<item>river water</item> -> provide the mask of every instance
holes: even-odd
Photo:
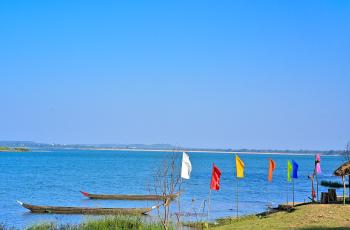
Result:
[[[42,222],[77,223],[93,217],[74,215],[32,214],[18,204],[16,200],[28,203],[42,205],[68,206],[111,207],[146,207],[154,205],[154,201],[117,201],[89,200],[83,197],[79,192],[81,190],[93,193],[148,194],[154,189],[154,179],[155,171],[161,166],[164,159],[169,159],[172,152],[125,151],[69,150],[56,150],[52,151],[12,152],[0,153],[0,223],[22,229],[35,223]],[[292,198],[292,184],[286,181],[287,160],[295,160],[299,165],[299,178],[295,180],[295,201],[307,201],[311,191],[311,184],[307,177],[312,172],[314,163],[314,156],[310,155],[242,154],[238,154],[245,164],[245,178],[239,180],[238,185],[239,215],[249,214],[264,211],[268,205],[276,205]],[[211,199],[210,218],[214,219],[220,217],[236,215],[237,183],[235,177],[234,155],[226,153],[189,152],[193,169],[190,180],[184,180],[182,184],[183,193],[180,199],[180,213],[194,213],[207,212],[205,205],[208,198],[212,164],[215,163],[222,173],[220,190],[211,192]],[[319,180],[340,180],[331,174],[343,161],[342,156],[321,156],[321,162],[322,172],[319,176]],[[267,181],[268,163],[270,157],[276,162],[276,170],[274,171],[272,184]],[[173,212],[177,211],[179,207],[178,202],[173,202]],[[179,161],[183,153],[176,153]],[[156,217],[156,210],[149,214]],[[320,186],[320,192],[328,189]],[[339,195],[342,190],[336,191]],[[202,218],[199,214],[197,218]]]

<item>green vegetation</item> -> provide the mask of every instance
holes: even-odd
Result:
[[[13,149],[17,152],[27,152],[30,150],[28,148],[18,147],[17,147]]]
[[[319,153],[322,155],[333,155],[337,154],[346,156],[346,154],[350,156],[349,151],[335,150],[322,151],[318,150],[287,150],[279,149],[281,150],[271,149],[233,149],[211,148],[190,148],[178,146],[167,144],[152,144],[148,145],[144,144],[133,144],[129,145],[125,144],[99,144],[95,145],[89,144],[84,145],[78,144],[58,144],[38,143],[30,141],[0,141],[0,146],[26,146],[29,148],[54,149],[63,149],[67,148],[84,149],[128,149],[133,150],[137,149],[139,150],[143,149],[150,150],[166,150],[189,151],[208,151],[231,152],[239,152],[243,153],[247,152],[268,153],[289,153],[314,154]]]
[[[10,151],[11,149],[7,147],[3,146],[0,146],[0,151]]]
[[[238,218],[234,218],[234,217],[218,219],[216,223],[211,223],[199,222],[188,223],[185,225],[193,229],[208,229],[220,230],[243,229],[323,229],[350,229],[350,218],[348,214],[350,211],[350,205],[332,204],[308,204],[310,205],[297,206],[293,212],[278,212],[265,216],[251,215]],[[101,219],[96,219],[90,220],[78,225],[57,225],[53,223],[43,223],[29,227],[27,230],[118,230],[134,230],[160,230],[164,229],[161,223],[157,222],[150,222],[144,221],[141,217],[129,216],[116,216],[114,217],[105,217]],[[14,229],[6,227],[0,224],[0,230],[14,230]],[[176,229],[173,225],[170,229]]]
[[[28,152],[29,150],[28,148],[20,147],[11,148],[4,146],[0,146],[0,153],[1,151],[6,152]],[[1,227],[0,229],[1,230]]]
[[[100,219],[90,220],[79,225],[57,225],[53,223],[45,223],[32,226],[26,229],[29,230],[118,230],[134,230],[132,229],[139,230],[162,230],[163,226],[159,223],[153,222],[147,222],[143,221],[140,217],[128,216],[116,216],[114,217],[107,217]]]
[[[343,184],[339,182],[331,181],[321,181],[321,183],[320,184],[325,187],[336,188],[343,188]],[[346,187],[349,187],[349,184],[346,184]]]

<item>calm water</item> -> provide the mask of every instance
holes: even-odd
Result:
[[[19,228],[23,228],[39,221],[55,221],[61,223],[77,223],[87,218],[79,215],[69,215],[32,214],[17,204],[16,200],[42,205],[57,205],[107,207],[144,207],[154,205],[153,201],[108,201],[88,200],[81,196],[79,189],[93,193],[104,193],[147,194],[152,186],[154,171],[169,153],[157,152],[100,151],[65,150],[47,152],[11,153],[0,153],[0,223]],[[310,194],[311,186],[307,176],[313,169],[313,156],[263,155],[244,155],[239,155],[246,165],[245,178],[239,181],[239,215],[264,211],[268,203],[276,204],[287,201],[287,190],[290,201],[291,197],[291,184],[286,183],[286,159],[295,159],[299,165],[299,178],[295,183],[295,195],[297,201],[305,201]],[[235,215],[236,182],[234,176],[234,156],[229,154],[195,153],[189,153],[193,168],[191,179],[184,182],[182,187],[185,191],[181,199],[182,211],[189,212],[194,209],[198,212],[204,200],[208,198],[211,169],[213,161],[219,167],[222,173],[220,192],[213,191],[211,198],[211,218]],[[338,180],[332,174],[333,170],[343,161],[342,157],[326,156],[321,158],[322,173],[319,180],[328,179]],[[270,157],[275,160],[277,167],[274,173],[273,183],[267,183],[267,173],[268,161]],[[327,189],[320,187],[320,192]]]

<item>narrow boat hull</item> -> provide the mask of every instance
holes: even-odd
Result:
[[[21,206],[29,210],[33,213],[41,213],[64,214],[72,214],[95,215],[145,215],[149,212],[156,208],[158,206],[154,206],[150,208],[103,208],[81,207],[71,207],[49,206],[41,206],[28,204],[20,202]]]
[[[167,196],[159,195],[133,195],[113,194],[89,194],[91,193],[81,191],[82,194],[87,197],[91,199],[113,200],[166,200],[166,198],[170,198],[170,200],[173,200],[179,196],[179,193],[173,194]]]

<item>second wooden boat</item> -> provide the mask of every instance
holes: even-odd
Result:
[[[64,214],[73,214],[96,215],[146,215],[146,214],[160,206],[153,206],[149,208],[105,208],[83,207],[74,207],[52,206],[41,206],[28,204],[18,201],[17,201],[21,206],[29,210],[33,213],[41,213]]]
[[[81,191],[80,191],[83,195],[91,199],[95,199],[114,200],[165,200],[166,198],[170,198],[170,200],[174,200],[176,198],[180,195],[180,193],[172,194],[167,196],[159,195],[134,195],[114,194],[92,194],[87,192]]]

